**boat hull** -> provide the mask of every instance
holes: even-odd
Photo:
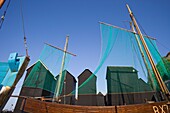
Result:
[[[69,105],[59,104],[55,103],[42,101],[31,98],[25,98],[20,109],[25,112],[32,113],[168,113],[170,112],[168,102],[160,102],[150,103],[142,104],[130,105],[112,106],[87,106]]]

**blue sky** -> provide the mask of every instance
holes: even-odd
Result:
[[[26,34],[29,52],[31,59],[30,65],[34,63],[38,58],[43,48],[44,41],[58,47],[63,48],[64,46],[66,34],[70,36],[69,43],[68,51],[69,51],[77,55],[77,56],[71,59],[69,66],[69,72],[72,73],[76,78],[85,68],[89,68],[93,72],[97,66],[99,61],[101,49],[101,42],[99,21],[109,23],[117,26],[124,27],[123,21],[131,21],[127,10],[125,4],[128,3],[140,24],[148,35],[156,38],[158,43],[157,44],[160,51],[161,55],[165,56],[170,49],[169,43],[170,41],[170,28],[169,30],[170,22],[170,6],[169,8],[170,1],[168,0],[160,1],[162,0],[95,0],[22,0]],[[22,24],[20,10],[20,0],[12,0],[5,19],[4,23],[0,32],[0,61],[7,61],[8,57],[11,52],[17,52],[21,55],[25,55],[23,40]],[[98,75],[101,77],[100,82],[98,85],[98,89],[103,92],[106,92],[104,83],[105,75]],[[0,16],[3,12],[7,3],[6,3],[2,9],[0,9]]]

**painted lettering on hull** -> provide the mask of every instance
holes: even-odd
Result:
[[[164,104],[165,105],[153,106],[153,109],[154,113],[169,113],[168,105]]]

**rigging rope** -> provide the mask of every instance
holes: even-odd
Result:
[[[163,57],[161,55],[155,46],[150,39],[151,38],[148,38],[150,42],[158,54],[160,56],[158,57]],[[141,29],[144,33],[146,36],[147,38],[148,36],[144,29],[143,28],[140,24],[140,23],[136,18],[136,20],[138,23]]]
[[[132,48],[132,53],[135,54],[136,54],[137,58],[142,69],[143,73],[145,76],[146,78],[147,76],[147,75],[142,64],[142,61],[141,61],[139,53],[137,52],[137,48],[135,46],[134,42],[131,40],[136,37],[132,37],[131,33],[129,31],[128,34],[129,35]],[[127,29],[127,24],[126,26],[125,22],[129,22],[130,23],[129,21],[123,21],[123,23],[126,29]],[[134,64],[133,62],[134,66],[135,66],[135,59],[133,55],[133,60]]]
[[[24,17],[22,9],[22,0],[20,0],[20,9],[22,20],[22,26],[24,37],[24,44],[26,52],[26,56],[29,57],[28,53],[28,49],[26,39],[25,27],[24,22]]]
[[[5,10],[2,16],[1,15],[0,26],[0,30],[2,27],[3,23],[5,19],[6,14],[10,4],[11,0],[9,0]]]
[[[163,44],[157,41],[158,45],[159,44],[167,50],[170,51],[170,48],[167,47]]]
[[[130,36],[129,37],[128,39],[130,39],[131,46],[132,50],[131,48],[133,54],[132,59],[133,59],[132,64],[134,68],[135,66],[135,58],[134,54],[135,48],[132,46],[134,46],[132,40],[132,35],[131,37],[130,32],[126,33]],[[123,24],[126,29],[128,29],[127,24],[126,26],[125,22],[131,23],[128,21],[123,21]],[[127,43],[126,42],[126,44],[127,44]],[[126,46],[126,48],[127,48],[127,47]]]
[[[142,59],[141,61],[140,56],[135,47],[133,41],[132,43],[132,39],[131,41],[133,50],[134,50],[133,53],[133,54],[136,53],[137,58],[139,61],[139,63],[145,76],[146,78],[147,76],[147,75],[142,64]]]
[[[151,39],[148,38],[149,41],[153,47],[155,51],[160,59],[159,63],[160,62],[163,62],[163,66],[162,64],[163,67],[168,67],[167,62],[166,64],[165,60],[163,60],[161,55],[158,50],[155,46],[151,40]],[[139,23],[139,27],[140,26],[142,31],[143,31],[146,36],[148,36],[144,29],[143,28],[138,21],[139,20],[135,20]],[[166,69],[167,72],[170,70]],[[158,60],[157,58],[156,60]],[[158,41],[157,40],[157,42],[158,42]],[[152,55],[152,57],[153,57],[153,56]],[[158,62],[157,61],[157,63],[158,63]]]

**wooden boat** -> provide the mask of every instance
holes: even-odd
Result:
[[[169,107],[168,102],[159,102],[151,103],[141,104],[131,105],[113,106],[87,106],[69,105],[59,104],[50,102],[46,102],[38,100],[36,100],[32,98],[25,98],[22,104],[21,109],[22,111],[32,113],[169,113],[170,111]]]
[[[35,113],[169,113],[170,111],[169,101],[170,99],[169,91],[163,81],[154,63],[146,44],[141,33],[134,16],[128,5],[127,6],[128,10],[130,14],[130,16],[135,26],[141,41],[142,41],[142,45],[143,45],[148,57],[157,80],[159,84],[160,89],[163,94],[163,95],[165,98],[165,100],[160,102],[154,102],[146,101],[146,103],[138,104],[124,105],[106,106],[88,106],[72,105],[60,104],[55,102],[55,97],[52,101],[54,102],[49,102],[43,101],[47,99],[40,98],[42,99],[29,98],[27,97],[21,97],[19,98],[23,98],[22,105],[21,104],[20,109],[22,112]]]

